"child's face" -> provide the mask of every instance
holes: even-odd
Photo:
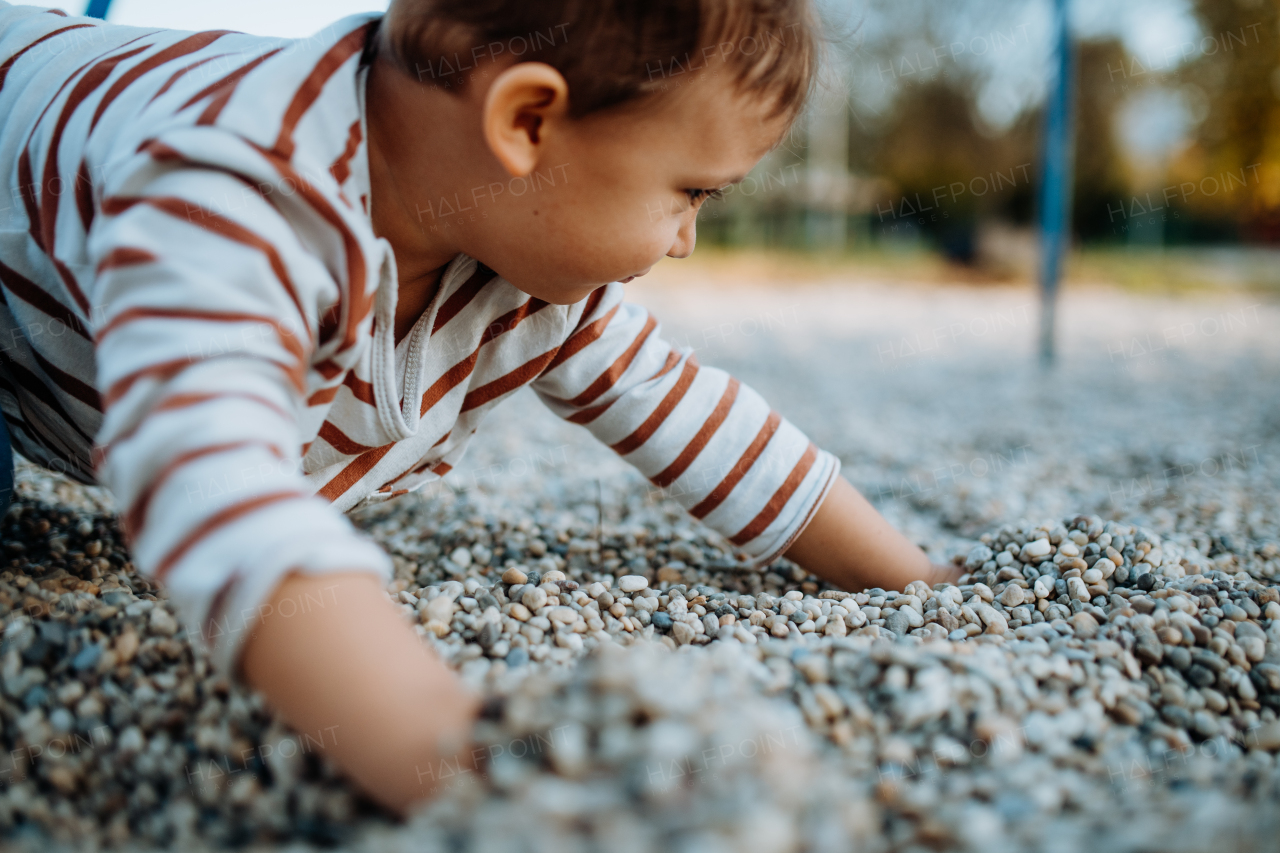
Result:
[[[642,275],[665,256],[684,257],[694,250],[696,214],[706,193],[742,179],[786,132],[788,118],[771,115],[774,101],[741,92],[726,73],[708,70],[669,78],[669,91],[636,103],[571,119],[567,114],[572,95],[563,77],[550,66],[534,62],[483,66],[461,90],[427,85],[379,61],[368,81],[371,213],[376,231],[393,243],[404,293],[408,283],[426,281],[460,252],[474,257],[532,296],[557,304],[577,303],[603,284]]]
[[[780,139],[787,127],[787,119],[769,116],[771,102],[739,92],[725,74],[672,78],[671,90],[633,110],[616,110],[545,124],[534,171],[522,180],[507,178],[505,190],[494,198],[481,227],[467,231],[462,250],[482,261],[523,291],[554,304],[578,302],[600,285],[643,275],[664,256],[682,258],[694,251],[696,214],[706,193],[741,179]]]

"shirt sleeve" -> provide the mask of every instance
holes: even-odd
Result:
[[[312,495],[301,474],[299,414],[303,411],[306,377],[324,307],[337,301],[338,285],[321,260],[303,243],[303,231],[242,175],[164,157],[142,157],[143,164],[109,186],[90,234],[89,253],[95,272],[91,297],[98,375],[105,413],[96,456],[98,478],[115,493],[139,571],[166,587],[194,644],[207,648],[217,666],[234,675],[243,639],[269,611],[265,603],[285,574],[364,570],[390,577],[389,558],[324,500]],[[281,606],[300,610],[333,602],[323,594],[320,601],[286,602]]]
[[[582,320],[532,387],[556,415],[587,428],[694,515],[725,536],[757,565],[765,565],[786,550],[807,524],[839,473],[839,460],[817,447],[797,428],[773,410],[759,394],[722,370],[699,365],[691,349],[674,347],[660,337],[657,321],[643,308],[623,302],[623,287],[615,282],[594,292],[585,305]]]

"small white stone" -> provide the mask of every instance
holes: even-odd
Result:
[[[450,553],[449,558],[452,562],[465,569],[471,565],[473,557],[470,551],[460,546]]]
[[[453,600],[448,596],[443,594],[431,600],[428,604],[425,611],[428,620],[433,620],[448,624],[452,617],[455,607]]]
[[[646,610],[651,613],[655,612],[660,606],[660,601],[655,597],[642,596],[634,598],[633,607],[637,610]]]
[[[648,581],[644,576],[638,575],[629,575],[621,577],[618,581],[618,588],[624,592],[631,593],[639,591],[648,588]]]
[[[1010,584],[1001,594],[999,598],[1001,603],[1007,608],[1012,608],[1021,605],[1024,600],[1024,590],[1020,587],[1014,584]]]
[[[1068,593],[1071,598],[1079,600],[1086,601],[1091,597],[1086,585],[1082,579],[1073,577],[1067,580]]]
[[[1250,662],[1255,663],[1262,661],[1265,655],[1265,641],[1262,637],[1252,636],[1238,638],[1237,643],[1241,648],[1247,658]]]
[[[996,609],[988,605],[979,605],[975,611],[982,624],[988,627],[995,622],[997,618],[1002,618]]]
[[[557,632],[555,635],[555,641],[557,646],[573,651],[581,651],[583,647],[582,639],[579,634],[570,632],[569,633]]]
[[[536,611],[547,605],[548,597],[546,591],[539,587],[526,589],[522,597],[522,602],[530,611]]]
[[[816,700],[828,719],[833,720],[841,716],[845,710],[844,703],[835,690],[825,684],[819,684],[814,687],[813,693]]]
[[[136,726],[129,726],[119,737],[117,741],[117,749],[126,756],[131,756],[141,751],[146,746],[146,741],[140,729]]]
[[[1005,617],[993,608],[987,608],[990,612],[990,620],[988,621],[984,618],[987,623],[986,633],[991,634],[1002,635],[1006,633],[1008,629],[1008,624]]]
[[[1020,556],[1023,558],[1028,558],[1042,557],[1049,554],[1052,546],[1048,538],[1041,538],[1032,541],[1023,546]]]
[[[566,624],[572,624],[578,620],[578,614],[573,608],[566,606],[554,606],[549,609],[547,616],[551,621]]]
[[[167,609],[161,606],[152,608],[149,620],[149,627],[152,633],[167,636],[172,636],[177,631],[178,627],[176,620],[169,613]]]
[[[1075,633],[1076,637],[1083,639],[1089,639],[1095,636],[1099,627],[1098,623],[1092,615],[1086,612],[1082,612],[1071,616],[1070,623]]]

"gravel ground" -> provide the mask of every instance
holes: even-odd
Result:
[[[488,700],[476,737],[486,772],[463,774],[446,765],[419,769],[424,778],[449,778],[448,793],[406,825],[395,824],[355,794],[323,759],[324,745],[342,732],[293,732],[192,654],[162,595],[132,573],[105,496],[28,469],[2,532],[10,568],[0,572],[0,741],[0,837],[17,849],[169,846],[447,850],[1129,850],[1274,849],[1280,793],[1280,547],[1277,305],[1242,294],[1166,298],[1084,290],[1062,305],[1062,365],[1050,375],[1031,367],[1035,300],[1018,289],[791,285],[730,290],[708,281],[657,280],[638,292],[677,340],[751,384],[845,463],[845,474],[938,559],[964,560],[970,573],[960,585],[895,593],[833,591],[783,560],[763,573],[741,571],[726,546],[579,429],[560,423],[525,393],[499,411],[466,462],[439,487],[358,516],[398,559],[391,593],[422,632]]]

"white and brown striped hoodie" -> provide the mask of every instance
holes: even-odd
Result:
[[[218,31],[197,33],[126,27],[0,2],[0,161],[10,190],[0,203],[0,404],[18,450],[28,458],[114,491],[139,569],[162,582],[223,667],[233,666],[245,628],[285,572],[366,569],[386,573],[389,559],[340,514],[364,501],[387,499],[437,479],[457,463],[488,409],[527,383],[556,414],[587,428],[759,563],[774,558],[803,528],[837,475],[838,463],[737,380],[663,341],[649,312],[624,302],[621,284],[602,286],[581,303],[561,307],[532,298],[467,256],[452,261],[429,308],[399,345],[393,337],[398,278],[391,246],[370,227],[363,96],[374,15],[351,16],[309,39],[285,40]]]

